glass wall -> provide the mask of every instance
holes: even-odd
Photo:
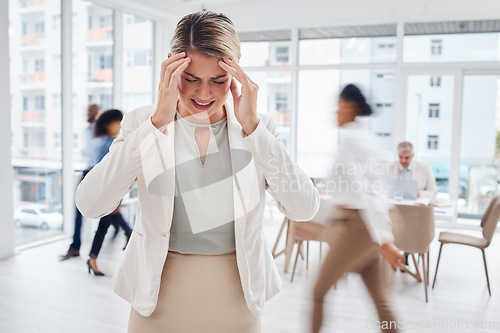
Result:
[[[113,94],[115,81],[114,69],[115,57],[114,51],[115,13],[113,9],[97,5],[91,1],[72,0],[72,88],[72,104],[70,110],[62,110],[61,63],[61,34],[62,30],[61,9],[61,0],[9,0],[10,71],[11,91],[12,149],[14,211],[13,221],[16,225],[16,245],[22,245],[63,234],[63,227],[72,225],[73,221],[62,220],[62,163],[63,131],[71,131],[72,135],[74,181],[75,189],[83,172],[89,165],[87,158],[90,152],[87,143],[92,133],[87,112],[89,105],[96,104],[101,111],[116,107]],[[121,86],[122,95],[119,99],[125,111],[144,105],[152,105],[153,87],[154,21],[136,15],[120,12],[119,18],[123,23],[123,43],[118,55],[123,64]],[[62,128],[62,113],[72,113],[73,128]],[[73,201],[66,201],[67,205],[74,207]]]
[[[12,163],[14,171],[13,187],[15,235],[15,245],[21,245],[61,234],[63,225],[62,211],[61,160],[61,14],[61,2],[57,0],[48,0],[28,1],[10,0],[9,5],[11,108],[12,146]]]

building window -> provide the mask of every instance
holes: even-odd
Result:
[[[440,110],[440,104],[438,103],[429,103],[429,118],[439,118]]]
[[[53,106],[52,106],[54,110],[60,110],[61,108],[61,94],[53,94]]]
[[[37,95],[39,96],[35,96],[35,110],[45,110],[45,96],[43,95]]]
[[[394,73],[377,73],[376,76],[377,79],[383,79],[387,80],[394,79],[395,76]]]
[[[282,62],[286,63],[289,62],[289,50],[288,46],[278,46],[276,47],[275,48],[275,61],[278,62]]]
[[[54,133],[54,148],[61,148],[61,133]]]
[[[385,132],[377,132],[376,135],[380,137],[390,137],[391,135],[391,133]]]
[[[287,112],[288,108],[288,94],[280,92],[279,92],[275,94],[276,109],[277,111],[286,112]]]
[[[430,86],[433,87],[440,87],[441,85],[441,77],[439,76],[431,76],[430,79]]]
[[[379,47],[377,48],[382,49],[394,49],[395,45],[394,43],[381,43],[376,45]]]
[[[108,94],[101,94],[100,97],[100,104],[99,102],[100,107],[104,110],[111,109],[113,104],[112,97],[112,95]]]
[[[112,69],[113,67],[113,56],[111,55],[100,55],[99,58],[99,69]]]
[[[380,109],[385,109],[383,108],[387,109],[392,108],[393,104],[391,103],[375,103],[376,107]]]
[[[44,33],[44,22],[37,22],[34,24],[35,32],[36,33]]]
[[[28,73],[29,68],[29,64],[27,59],[22,59],[22,73]]]
[[[125,58],[126,66],[128,67],[151,66],[152,64],[151,50],[130,50],[125,52]]]
[[[112,16],[108,15],[110,16],[101,16],[100,19],[100,28],[111,27],[112,27]]]
[[[52,28],[54,32],[56,32],[60,31],[61,25],[61,16],[59,15],[55,15],[53,16],[52,17]]]
[[[44,72],[44,60],[43,58],[41,59],[35,59],[34,64],[34,72]]]
[[[29,101],[28,97],[24,96],[22,98],[23,108],[24,112],[25,111],[29,109]]]
[[[431,39],[431,55],[441,55],[442,53],[442,40],[433,39],[432,41]]]
[[[27,127],[29,128],[24,128],[23,135],[23,147],[28,148],[44,148],[45,146],[45,129],[42,127]]]
[[[438,150],[439,138],[439,136],[437,135],[428,135],[427,144],[427,149],[430,150]]]

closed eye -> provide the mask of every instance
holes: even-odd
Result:
[[[183,78],[188,82],[195,82],[198,80],[192,80],[187,78]]]
[[[223,80],[225,81],[213,81],[214,83],[219,84],[223,84],[228,80]]]

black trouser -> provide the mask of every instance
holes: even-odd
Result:
[[[97,258],[103,243],[105,236],[110,225],[115,224],[120,225],[118,224],[126,223],[119,212],[114,214],[113,214],[102,217],[99,222],[98,228],[94,237],[91,249],[90,254],[89,254],[91,258]]]

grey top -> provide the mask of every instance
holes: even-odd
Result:
[[[230,153],[226,118],[213,124],[196,124],[188,122],[177,113],[175,130],[176,192],[171,230],[169,250],[185,254],[198,254],[215,255],[229,253],[235,251],[233,188],[233,183]],[[199,150],[195,138],[195,131],[196,127],[210,127],[210,138],[205,163],[201,163]]]

